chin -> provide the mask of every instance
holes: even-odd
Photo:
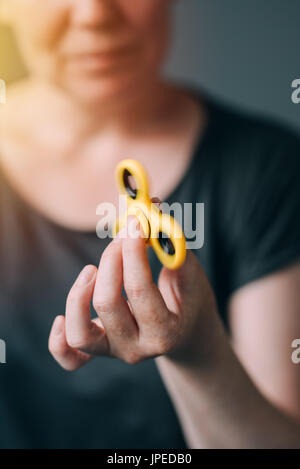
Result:
[[[101,105],[109,105],[118,100],[128,100],[132,96],[137,93],[138,90],[145,86],[145,80],[141,80],[141,77],[133,76],[131,74],[128,76],[122,75],[124,76],[104,77],[102,76],[89,78],[65,80],[62,86],[70,95],[84,105],[93,106],[98,104]]]

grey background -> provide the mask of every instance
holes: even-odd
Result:
[[[293,80],[300,77],[300,0],[176,0],[174,11],[175,21],[174,42],[165,72],[174,79],[188,83],[197,84],[217,96],[245,108],[278,118],[294,125],[300,130],[300,104],[296,105],[291,102],[291,84]],[[23,74],[22,70],[16,61],[10,59],[16,55],[9,32],[0,29],[0,77],[8,81]]]

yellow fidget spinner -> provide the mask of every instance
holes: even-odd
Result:
[[[125,215],[116,220],[113,230],[113,237],[126,225],[127,216],[132,215],[137,217],[145,235],[146,241],[146,245],[151,245],[160,261],[164,265],[170,269],[178,269],[183,263],[186,256],[186,244],[184,234],[179,224],[174,218],[167,214],[163,214],[155,204],[150,200],[149,193],[148,178],[143,167],[138,161],[131,159],[127,159],[120,162],[116,168],[116,179],[119,192],[126,197],[126,210]],[[132,187],[132,177],[135,182],[135,188]]]

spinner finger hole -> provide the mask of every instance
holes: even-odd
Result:
[[[136,199],[137,195],[137,190],[138,192],[136,181],[134,177],[128,169],[125,169],[123,173],[123,180],[124,186],[128,195],[133,199]]]
[[[158,234],[158,240],[161,247],[166,254],[171,255],[175,255],[175,248],[173,243],[169,237],[164,233],[161,230]]]

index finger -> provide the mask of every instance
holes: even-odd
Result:
[[[150,336],[157,335],[157,327],[168,323],[171,315],[157,286],[153,281],[151,270],[147,256],[145,241],[142,231],[138,237],[131,237],[130,235],[135,228],[139,231],[138,220],[133,216],[128,216],[128,228],[129,235],[122,240],[123,272],[124,287],[130,304],[141,333]]]

